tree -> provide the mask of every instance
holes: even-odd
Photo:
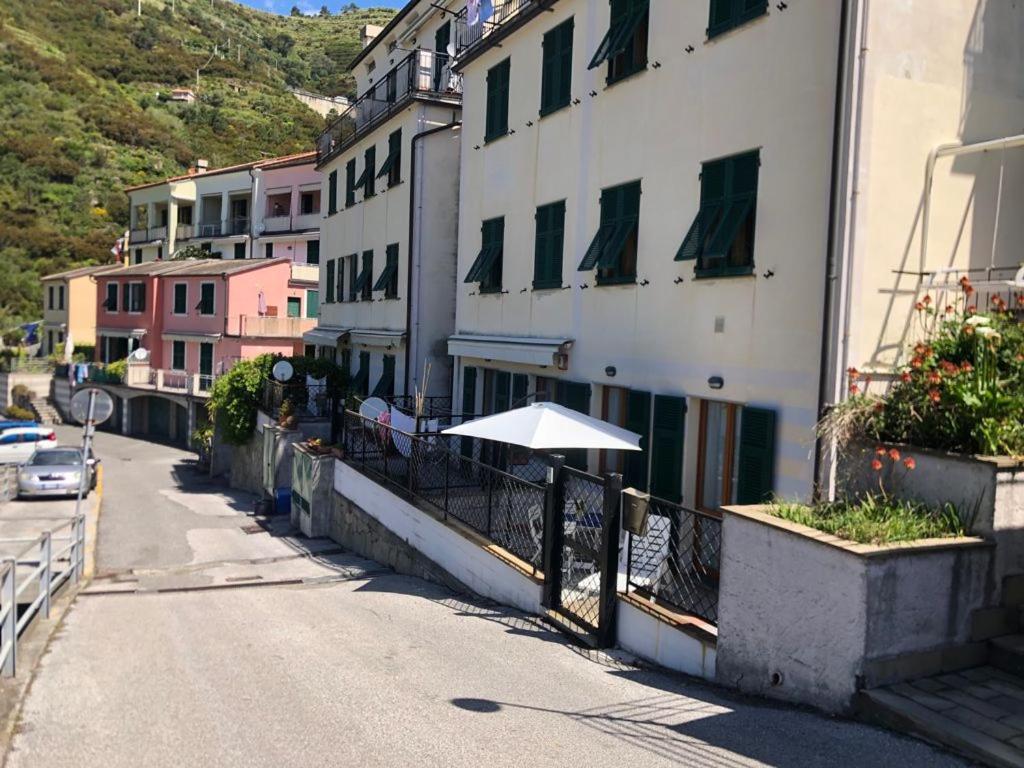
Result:
[[[290,16],[295,17],[300,17],[302,14],[297,5],[293,5],[290,11]]]
[[[326,18],[330,16],[330,11],[327,5],[325,3],[321,8],[319,13],[320,17]]]

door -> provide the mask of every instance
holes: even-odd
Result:
[[[433,91],[440,92],[447,90],[448,70],[448,55],[447,51],[451,37],[451,23],[445,23],[435,32],[435,57]]]
[[[292,318],[299,318],[301,315],[301,298],[297,297],[287,297],[287,317]]]
[[[199,375],[200,373],[200,388],[205,390],[212,386],[213,370],[213,343],[200,343]]]

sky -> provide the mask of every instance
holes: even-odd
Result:
[[[349,4],[352,0],[235,0],[251,7],[287,15],[293,5],[297,5],[304,13],[318,13],[322,5],[326,4],[333,14],[340,6]],[[382,7],[399,8],[405,4],[406,0],[354,0],[361,7]]]

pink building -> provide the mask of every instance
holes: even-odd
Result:
[[[122,405],[117,422],[123,432],[184,441],[197,424],[198,404],[207,397],[214,380],[238,361],[266,353],[290,355],[302,352],[302,334],[316,326],[317,295],[307,282],[296,277],[290,259],[279,259],[225,261],[218,259],[148,262],[97,276],[97,359],[105,363],[129,358],[126,377],[121,385],[107,385]]]

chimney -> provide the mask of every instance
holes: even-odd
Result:
[[[383,27],[371,24],[362,26],[360,31],[362,48],[366,48],[369,44],[373,42],[379,34],[383,31]]]
[[[196,169],[197,173],[205,173],[209,168],[209,160],[201,158],[196,160]]]

